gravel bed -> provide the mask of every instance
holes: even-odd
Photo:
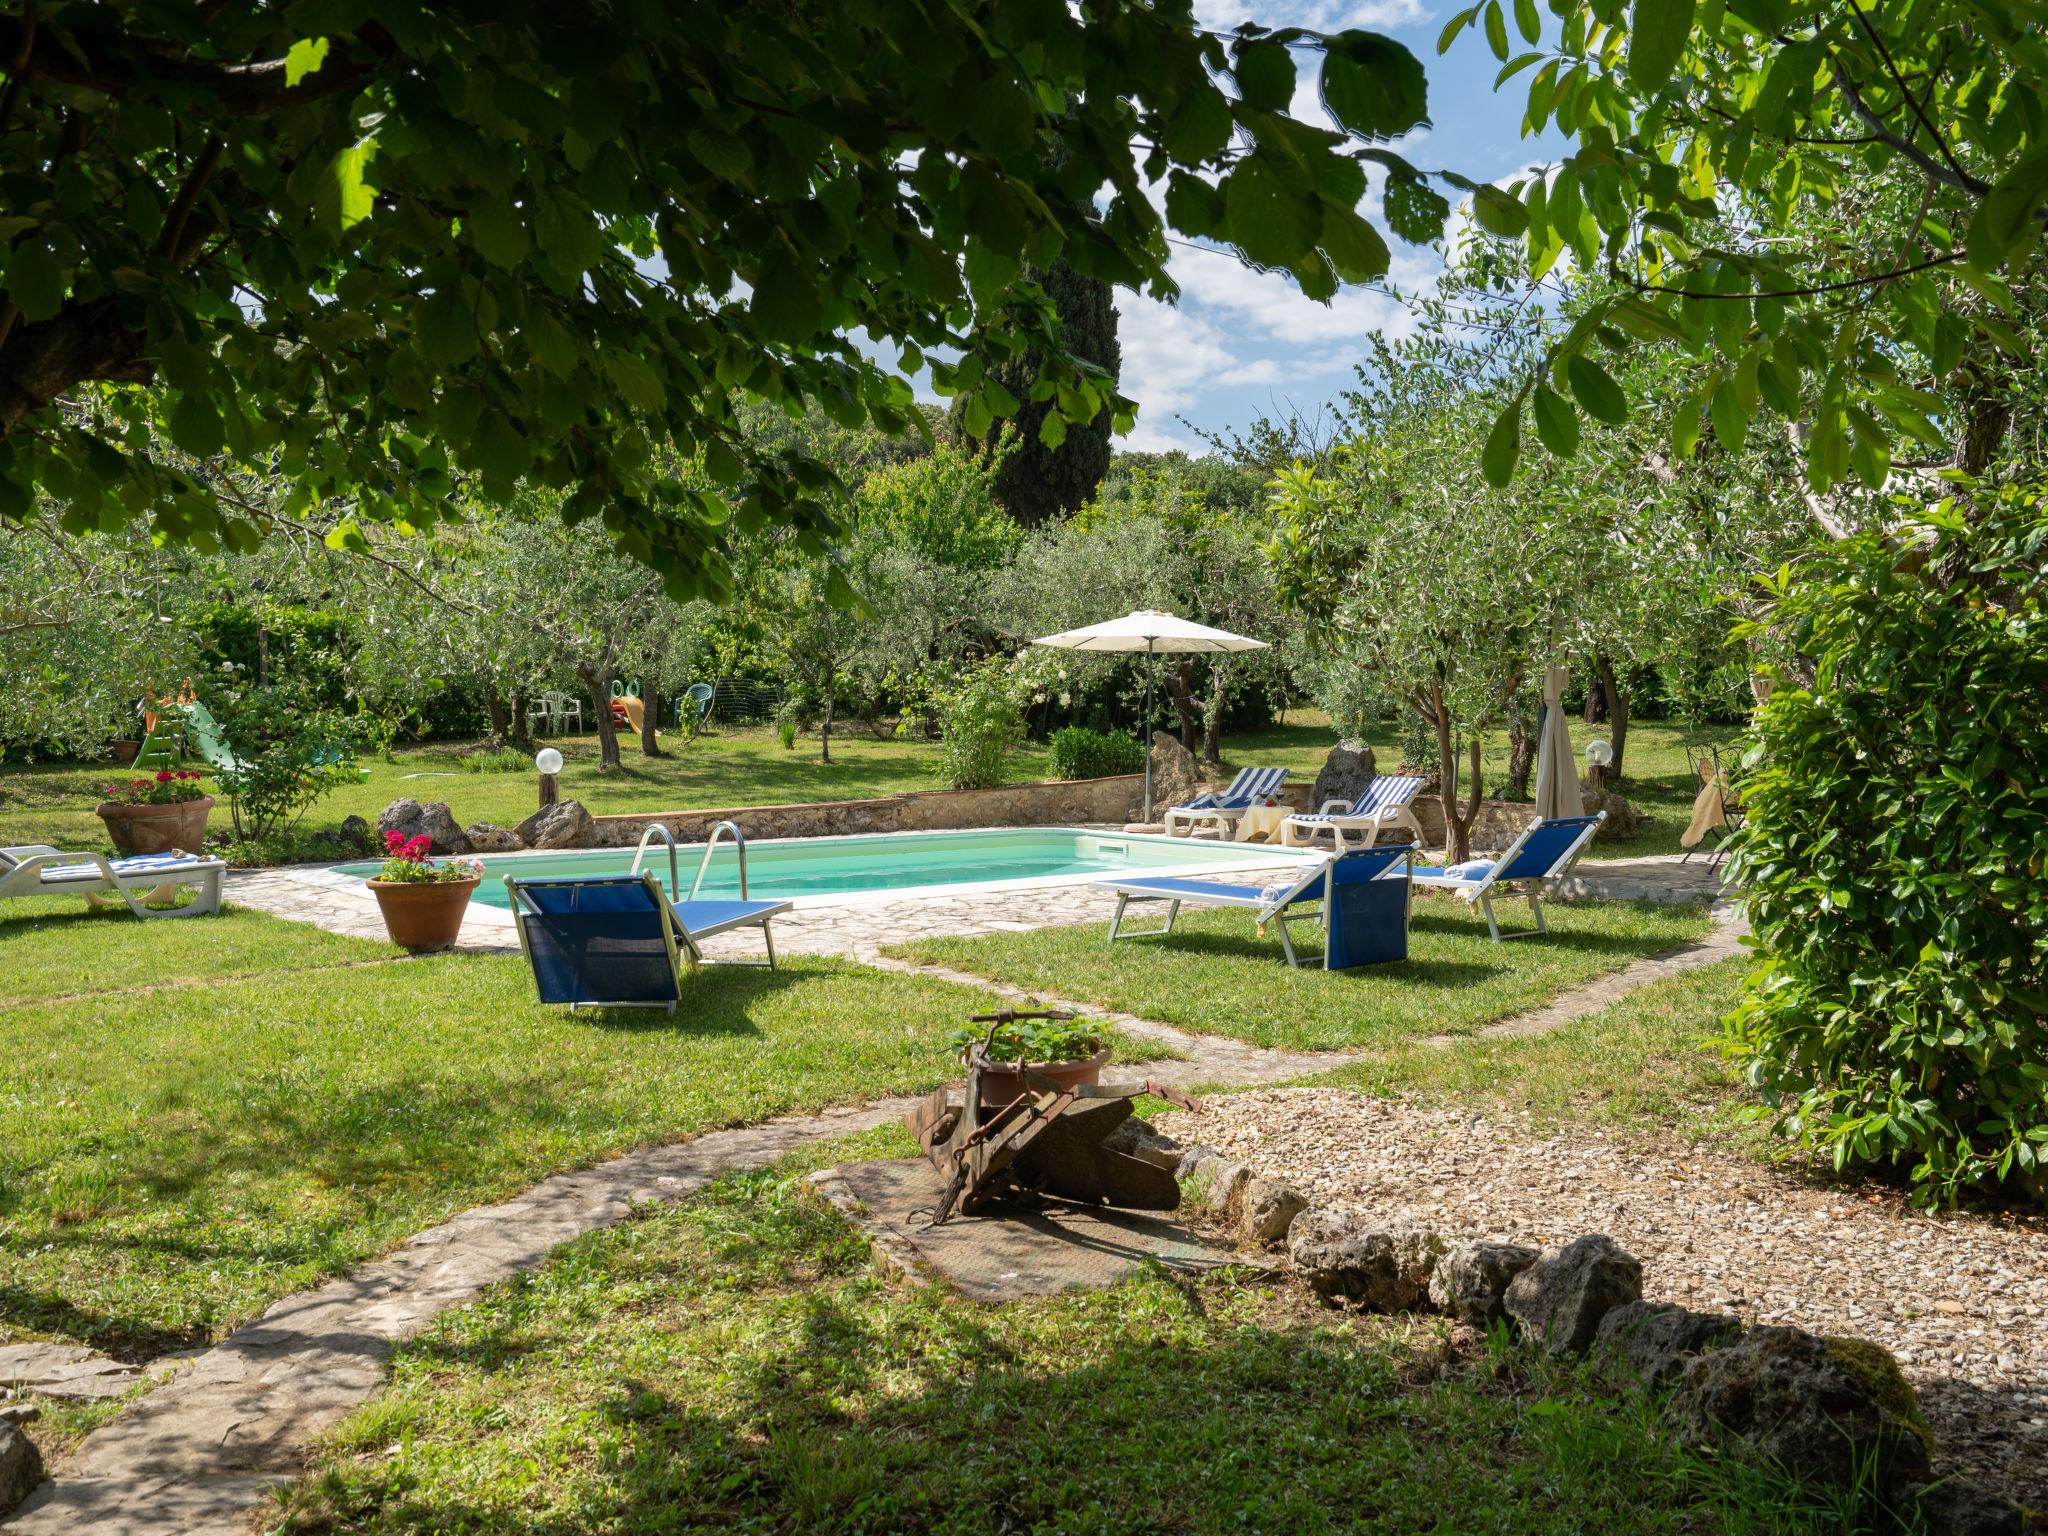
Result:
[[[2030,1216],[1924,1215],[1889,1190],[1820,1182],[1725,1151],[1591,1130],[1545,1135],[1512,1111],[1488,1115],[1384,1100],[1336,1089],[1300,1088],[1213,1097],[1201,1114],[1172,1113],[1158,1125],[1186,1145],[1204,1144],[1296,1183],[1317,1205],[1425,1221],[1447,1236],[1538,1244],[1605,1232],[1644,1262],[1646,1296],[1823,1333],[1864,1336],[1891,1349],[1912,1381],[1939,1442],[1938,1467],[1988,1476],[2030,1507],[2048,1507],[2048,1220]]]

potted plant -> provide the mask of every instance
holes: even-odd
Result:
[[[447,948],[456,941],[468,903],[483,875],[482,861],[472,858],[452,858],[436,863],[430,858],[431,840],[425,836],[407,837],[393,830],[385,838],[387,856],[377,876],[365,882],[376,897],[389,936],[395,944],[413,951]]]
[[[104,801],[95,807],[117,852],[125,856],[158,854],[176,851],[195,853],[202,851],[209,814],[216,801],[201,786],[202,773],[191,770],[161,770],[152,775],[106,785]]]
[[[1097,1022],[1083,1019],[1017,1019],[997,1024],[990,1034],[971,1028],[958,1029],[950,1039],[964,1065],[982,1065],[981,1104],[984,1109],[999,1108],[1026,1094],[1027,1087],[1023,1074],[1025,1066],[1064,1087],[1097,1085],[1110,1054]]]

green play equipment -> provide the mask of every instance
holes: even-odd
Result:
[[[188,694],[182,698],[159,700],[157,714],[133,762],[138,771],[174,769],[190,755],[201,759],[215,774],[234,773],[241,767],[207,706]],[[333,745],[313,749],[305,766],[314,769],[338,769],[342,762],[342,752]],[[354,772],[359,781],[368,782],[369,770],[358,768]]]

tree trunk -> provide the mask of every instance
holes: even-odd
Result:
[[[1220,747],[1221,725],[1228,698],[1228,685],[1225,670],[1220,666],[1211,662],[1212,685],[1210,696],[1204,711],[1204,731],[1202,761],[1205,767],[1221,769]]]
[[[822,667],[821,686],[823,697],[823,707],[821,723],[821,762],[827,764],[831,763],[830,744],[834,715],[836,674],[833,666],[828,662]]]
[[[1470,807],[1461,816],[1455,790],[1458,766],[1452,724],[1440,687],[1432,684],[1424,713],[1436,736],[1439,778],[1438,796],[1444,819],[1446,858],[1451,863],[1470,858],[1469,831],[1476,813],[1478,801],[1477,770],[1477,737],[1474,744],[1474,785]]]
[[[504,700],[494,687],[485,690],[485,704],[489,726],[490,745],[495,749],[505,749],[510,743]]]
[[[1192,693],[1190,677],[1194,662],[1184,659],[1166,673],[1167,691],[1176,709],[1179,719],[1179,734],[1182,746],[1192,753],[1197,746],[1197,734],[1201,724],[1201,713]]]
[[[579,662],[575,665],[578,676],[595,705],[595,720],[600,749],[599,772],[615,770],[622,766],[620,747],[610,707],[610,690],[613,679],[608,667],[601,670]]]
[[[643,697],[642,723],[640,733],[640,745],[642,754],[649,758],[661,758],[666,755],[658,743],[658,728],[660,713],[658,697]]]
[[[532,740],[527,697],[523,691],[516,690],[512,693],[510,706],[511,714],[510,726],[512,742],[522,748],[531,747]]]
[[[1963,411],[1963,423],[1953,456],[1954,468],[1970,476],[1981,476],[1991,465],[2010,428],[2012,413],[2006,380],[1971,365],[1968,369],[1968,378],[1975,388]],[[1952,547],[1935,568],[1934,579],[1943,588],[1954,586],[1967,574],[1967,565],[1961,551]],[[1973,522],[1981,515],[1975,495],[1964,487],[1957,496],[1964,513]]]
[[[1604,722],[1607,717],[1607,702],[1602,690],[1596,681],[1588,685],[1581,719],[1587,724],[1596,724]]]
[[[1616,674],[1611,658],[1603,654],[1595,657],[1597,688],[1604,701],[1604,712],[1610,725],[1609,738],[1612,749],[1612,762],[1600,776],[1603,783],[1612,786],[1622,778],[1629,720],[1626,694]]]
[[[1530,795],[1530,780],[1535,760],[1538,738],[1524,709],[1514,709],[1509,718],[1509,758],[1507,772],[1506,797],[1513,800],[1527,800]]]

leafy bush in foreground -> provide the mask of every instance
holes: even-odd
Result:
[[[1731,1050],[1767,1097],[1785,1135],[1836,1162],[1908,1163],[1924,1198],[1952,1200],[1964,1187],[2008,1180],[2040,1192],[2048,1181],[2048,719],[2048,615],[2044,603],[2048,513],[2035,494],[2005,494],[1974,528],[1947,502],[1932,514],[1933,543],[1908,549],[1874,534],[1847,541],[1777,578],[1763,620],[1815,667],[1808,687],[1786,677],[1755,718],[1756,745],[1740,787],[1749,816],[1733,866],[1765,957],[1728,1025]]]

